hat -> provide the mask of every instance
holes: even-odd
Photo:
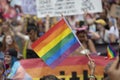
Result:
[[[17,57],[17,51],[13,48],[10,49],[9,48],[5,54],[12,55],[10,56]]]
[[[95,21],[95,22],[104,26],[106,25],[106,23],[103,19],[99,19]]]

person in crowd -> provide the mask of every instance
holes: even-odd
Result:
[[[3,35],[9,34],[14,35],[14,34],[8,21],[4,21],[1,26],[1,30]]]
[[[97,33],[96,32],[97,28],[96,27],[95,21],[96,19],[95,14],[91,14],[86,12],[84,14],[84,18],[85,22],[88,26],[88,30],[89,34],[88,32],[89,37],[93,40],[96,40],[100,38],[99,34]]]
[[[119,40],[119,31],[117,26],[117,22],[116,19],[111,17],[109,20],[109,28],[110,26],[109,32],[111,39],[110,40],[112,41],[109,41],[113,43],[117,42],[118,38]]]
[[[3,52],[4,52],[9,49],[12,48],[13,48],[18,51],[19,51],[19,48],[13,36],[9,34],[8,34],[4,36],[3,41],[3,47],[2,48]]]
[[[97,23],[97,27],[98,31],[97,31],[100,36],[101,37],[97,40],[96,41],[97,45],[98,44],[110,43],[111,38],[109,34],[109,31],[106,29],[105,28],[106,23],[103,19],[99,19],[95,21]]]
[[[4,57],[5,69],[6,67],[5,75],[8,76],[14,63],[14,62],[18,60],[17,57],[17,51],[13,48],[11,48],[7,50],[4,54],[5,58]]]
[[[18,56],[17,57],[21,59],[23,58],[23,56],[20,52],[20,50],[18,44],[16,42],[15,37],[9,34],[6,34],[3,39],[2,44],[3,42],[2,46],[3,44],[2,49],[2,51],[3,53],[7,51],[8,49],[12,48],[16,50],[17,50],[18,54]]]
[[[31,76],[27,74],[23,67],[21,65],[17,57],[18,52],[14,49],[12,48],[11,48],[5,52],[5,67],[6,69],[4,74],[5,74],[8,80],[10,79],[11,80],[32,80]]]
[[[38,20],[37,24],[39,33],[39,37],[41,37],[45,32],[45,24],[41,21],[43,20]]]
[[[25,42],[26,43],[28,44],[24,46],[28,46],[26,48],[26,51],[29,51],[26,53],[28,53],[27,56],[28,54],[30,59],[30,56],[28,52],[32,51],[31,53],[35,53],[32,49],[31,44],[32,46],[32,43],[38,39],[39,35],[38,28],[35,23],[31,22],[33,21],[28,21],[26,32],[28,34],[21,33],[21,30],[23,29],[19,29],[25,26],[20,25],[22,26],[16,26],[16,30],[15,28],[13,29],[16,35],[23,39]],[[34,56],[31,55],[31,58],[38,58],[37,54],[34,54]],[[47,19],[46,23],[48,21]],[[46,25],[49,26],[49,24]],[[47,28],[46,30],[48,30]]]
[[[33,51],[31,46],[34,41],[36,41],[38,39],[38,30],[37,27],[33,24],[29,24],[27,28],[27,33],[29,35],[29,38],[30,38],[29,43],[28,44],[27,52],[28,54],[26,55],[29,56],[30,59],[30,56],[31,56],[31,58],[38,58],[38,55]],[[30,52],[28,53],[28,52]],[[29,53],[30,53],[30,54]]]
[[[96,54],[97,54],[97,52],[95,48],[95,46],[93,42],[90,37],[89,35],[88,37],[88,31],[86,26],[85,26],[84,22],[80,22],[79,25],[80,26],[79,30],[77,30],[76,34],[78,38],[84,47],[86,49],[90,50],[91,53]],[[84,28],[86,29],[81,29]],[[80,52],[81,53],[84,51]]]
[[[17,16],[16,10],[8,4],[6,5],[5,5],[2,7],[3,11],[3,16],[5,20],[8,20]]]

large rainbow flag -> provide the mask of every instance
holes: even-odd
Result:
[[[32,44],[32,47],[33,49],[42,60],[48,65],[53,68],[63,61],[67,56],[77,49],[80,45],[78,40],[75,36],[71,29],[68,26],[65,20],[63,19],[62,19],[56,24],[47,32],[45,34]]]
[[[54,75],[61,79],[66,80],[87,80],[89,79],[85,79],[89,77],[90,71],[88,65],[88,63],[89,59],[85,56],[80,56],[76,55],[78,56],[70,56],[66,58],[66,59],[53,69],[46,65],[43,61],[44,60],[38,59],[25,59],[20,61],[20,62],[22,66],[25,70],[32,78],[34,80],[40,80],[43,76],[50,75]],[[103,80],[103,77],[105,77],[104,72],[105,70],[104,69],[108,63],[110,63],[114,61],[116,59],[105,59],[105,57],[103,56],[91,56],[92,60],[93,58],[96,64],[95,75],[97,79],[98,80]]]

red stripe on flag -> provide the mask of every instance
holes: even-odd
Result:
[[[33,43],[35,44],[32,44],[32,48],[35,48],[38,44],[39,43],[44,40],[55,31],[62,25],[66,23],[65,22],[63,18],[61,21],[60,21],[55,25],[53,26],[55,27],[53,27],[42,36],[40,38]]]

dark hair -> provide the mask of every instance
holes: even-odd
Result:
[[[28,33],[32,30],[35,32],[37,32],[37,37],[39,34],[38,27],[34,24],[28,24],[27,29],[27,33]]]
[[[84,21],[79,21],[79,27],[81,27],[86,23]]]
[[[28,24],[27,30],[28,34],[31,30],[37,31],[37,26],[34,24]]]
[[[5,54],[7,54],[17,58],[18,52],[13,48],[11,48],[7,50]]]
[[[5,54],[12,56],[11,62],[10,66],[13,66],[14,62],[18,60],[17,56],[18,52],[13,48],[8,49],[5,53]]]
[[[27,49],[27,59],[34,58],[39,58],[37,54],[32,50],[31,49]]]
[[[59,80],[56,76],[52,75],[46,75],[48,76],[43,76],[43,78],[39,80]]]

